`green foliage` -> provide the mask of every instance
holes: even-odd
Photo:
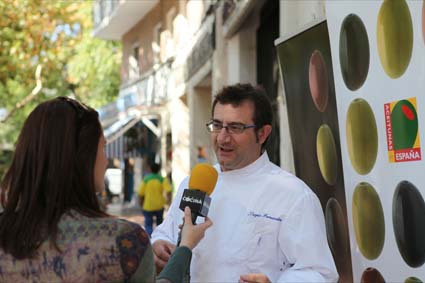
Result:
[[[25,119],[31,110],[40,102],[61,95],[73,95],[78,99],[94,107],[98,107],[112,101],[118,94],[121,53],[120,43],[100,40],[92,37],[92,1],[53,1],[31,0],[1,0],[0,5],[0,108],[5,108],[9,111],[15,108],[17,104],[29,96],[36,86],[36,78],[35,74],[37,66],[41,66],[41,76],[42,88],[29,103],[17,111],[5,122],[0,124],[0,150],[3,144],[14,144]]]
[[[96,108],[114,100],[118,93],[120,79],[119,74],[121,55],[120,43],[100,40],[92,37],[92,1],[5,0],[0,0],[0,107],[12,111],[18,103],[29,97],[37,84],[36,73],[37,66],[41,66],[41,74],[39,78],[42,84],[41,90],[34,95],[30,101],[16,111],[4,122],[0,122],[0,179],[11,160],[11,150],[16,141],[25,119],[36,105],[41,102],[59,95],[72,96]]]
[[[75,95],[81,100],[94,107],[99,107],[114,100],[117,96],[120,82],[119,76],[121,56],[121,45],[117,42],[101,40],[92,37],[92,23],[91,19],[92,7],[92,2],[86,2],[81,8],[79,13],[86,19],[90,19],[90,21],[86,21],[82,23],[83,26],[82,39],[75,48],[76,53],[68,62],[68,68],[69,82],[77,86],[75,90]]]

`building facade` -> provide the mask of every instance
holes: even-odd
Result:
[[[275,115],[275,129],[267,150],[272,161],[289,171],[293,172],[294,168],[283,87],[279,71],[274,41],[280,37],[298,30],[307,23],[317,18],[325,17],[324,1],[234,0],[217,1],[213,0],[164,0],[140,1],[118,0],[96,0],[94,4],[94,36],[108,40],[118,40],[122,42],[123,53],[121,73],[121,86],[118,100],[100,110],[102,123],[110,141],[117,139],[140,120],[157,139],[156,156],[161,162],[165,171],[172,176],[173,183],[177,185],[184,177],[190,173],[190,169],[197,161],[198,148],[204,148],[208,162],[215,161],[205,124],[211,117],[210,111],[213,95],[225,85],[240,83],[260,84],[265,88],[273,104]]]

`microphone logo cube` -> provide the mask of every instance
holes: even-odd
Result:
[[[190,208],[192,213],[196,214],[198,216],[206,217],[208,214],[209,209],[211,201],[211,199],[205,192],[197,190],[189,189],[185,189],[183,193],[183,194],[179,208],[183,211],[186,206]]]

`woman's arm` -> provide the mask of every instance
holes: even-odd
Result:
[[[156,280],[169,280],[167,281],[156,281],[159,282],[173,282],[177,283],[184,282],[189,282],[190,274],[190,265],[192,253],[192,249],[199,243],[204,236],[205,232],[212,224],[211,220],[207,217],[205,218],[205,222],[197,225],[192,224],[190,207],[186,207],[184,213],[184,224],[181,232],[182,234],[180,246],[176,248],[176,249],[169,260],[167,264]]]

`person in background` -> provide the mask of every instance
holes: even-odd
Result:
[[[138,191],[139,201],[142,208],[145,219],[145,228],[149,235],[152,234],[154,222],[154,217],[156,220],[156,225],[160,225],[163,221],[164,205],[166,204],[170,204],[171,200],[171,196],[172,188],[167,178],[160,175],[160,165],[157,163],[150,163],[150,169],[151,173],[146,175],[143,179]]]
[[[204,163],[208,162],[207,157],[206,150],[205,152],[205,147],[201,146],[198,146],[197,149],[198,150],[197,157],[197,162],[200,163]]]
[[[217,184],[211,196],[212,200],[208,214],[215,224],[206,234],[204,240],[194,249],[191,270],[192,282],[255,282],[259,283],[274,282],[336,282],[339,277],[328,245],[322,208],[316,195],[304,182],[270,162],[265,147],[266,142],[271,133],[273,122],[272,106],[263,89],[247,84],[238,84],[223,88],[216,96],[212,105],[211,119],[206,126],[211,135],[211,140],[218,162],[216,168],[219,174]],[[182,216],[179,205],[183,190],[188,187],[188,177],[182,183],[163,223],[153,232],[152,239],[156,263],[160,267],[166,263],[177,242],[178,229]]]
[[[123,169],[124,175],[124,196],[123,201],[125,206],[130,206],[133,198],[134,188],[134,161],[130,158],[125,158],[123,163],[124,165],[124,171]]]
[[[66,97],[59,97],[39,104],[30,114],[26,120],[19,136],[11,165],[0,185],[1,190],[0,199],[4,210],[0,215],[0,282],[155,282],[154,258],[148,234],[137,224],[110,216],[101,210],[97,195],[103,191],[105,186],[104,177],[107,165],[105,151],[105,140],[97,112],[88,106]],[[190,209],[186,207],[184,216],[187,224],[182,228],[182,241],[180,247],[176,249],[169,263],[157,278],[157,282],[181,282],[185,280],[191,258],[191,250],[202,238],[206,229],[213,223],[208,219],[200,225],[193,226],[191,222]]]
[[[113,197],[112,193],[110,189],[110,181],[106,174],[105,175],[104,180],[105,184],[105,188],[104,192],[106,196],[107,204],[111,203],[113,199]]]

